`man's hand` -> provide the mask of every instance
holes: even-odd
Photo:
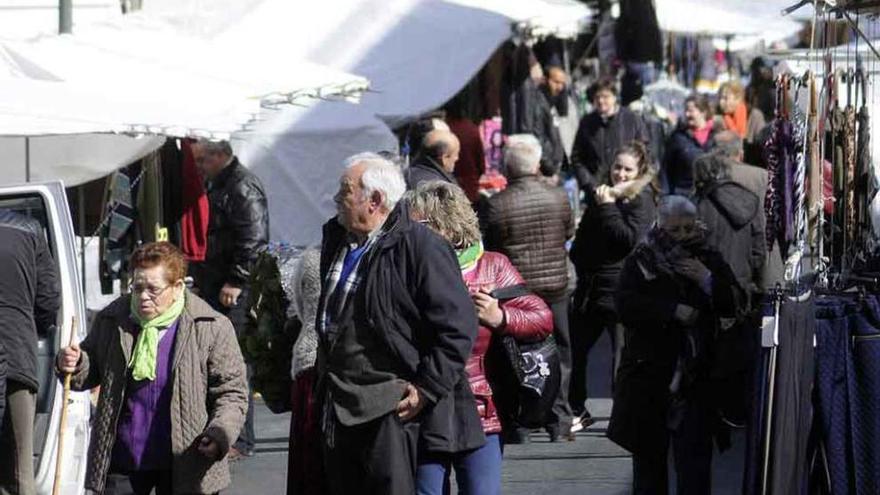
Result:
[[[58,359],[58,367],[61,372],[68,373],[73,373],[75,370],[81,356],[81,351],[77,343],[64,348],[60,351]]]
[[[498,300],[494,298],[485,290],[481,290],[471,295],[476,307],[478,318],[480,323],[491,328],[499,328],[503,322],[504,316],[503,312],[499,306]]]
[[[222,305],[226,307],[230,307],[234,306],[238,303],[238,299],[242,291],[240,287],[236,287],[231,285],[227,283],[222,288],[219,295],[219,301]]]
[[[220,456],[220,450],[219,446],[210,436],[206,435],[202,435],[197,446],[199,453],[210,459],[218,459]]]
[[[401,420],[406,421],[415,418],[425,405],[425,404],[420,395],[417,388],[411,384],[407,384],[404,396],[398,404],[397,409],[398,415]]]

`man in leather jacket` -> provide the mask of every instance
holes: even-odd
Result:
[[[202,140],[194,144],[192,148],[196,164],[206,180],[210,210],[206,256],[204,261],[192,267],[192,272],[199,295],[233,322],[237,335],[244,331],[247,320],[248,285],[251,267],[260,252],[266,248],[268,242],[269,222],[266,194],[259,179],[239,162],[227,141],[214,142]],[[250,455],[254,449],[253,400],[251,395],[245,427],[230,453],[233,461],[241,455]]]

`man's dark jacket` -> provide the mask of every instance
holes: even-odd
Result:
[[[23,384],[35,391],[39,388],[37,373],[37,350],[38,336],[55,324],[60,302],[60,293],[57,269],[45,239],[42,227],[36,220],[8,210],[0,210],[0,271],[3,275],[0,279],[0,345],[5,348],[7,360],[7,379]]]
[[[572,165],[578,182],[581,188],[591,193],[597,186],[607,183],[611,166],[619,149],[633,141],[639,141],[647,145],[650,138],[644,119],[622,106],[614,116],[604,120],[596,111],[588,114],[581,119],[575,138],[572,154]]]
[[[741,185],[731,181],[724,181],[698,190],[696,201],[699,217],[709,229],[707,244],[720,252],[733,271],[741,287],[754,291],[763,288],[762,278],[766,257],[766,244],[761,214],[763,203],[756,195]]]
[[[552,176],[560,170],[565,157],[565,150],[553,113],[553,107],[545,88],[533,86],[534,95],[530,100],[520,133],[533,134],[539,141],[542,147],[541,166],[541,173],[545,176]]]
[[[210,182],[208,193],[210,216],[207,241],[206,259],[196,267],[196,282],[203,296],[209,301],[214,300],[225,283],[241,288],[247,285],[252,264],[261,250],[267,248],[269,232],[269,216],[266,196],[263,186],[257,177],[235,159]]]
[[[385,221],[384,234],[365,255],[358,270],[364,277],[352,297],[353,310],[346,312],[319,336],[318,365],[319,381],[325,381],[327,357],[343,332],[372,332],[382,346],[372,364],[391,363],[391,369],[383,369],[416,386],[428,404],[416,419],[420,424],[420,449],[433,452],[458,452],[479,447],[486,441],[465,370],[478,330],[478,323],[473,303],[464,284],[455,254],[447,242],[425,226],[410,220],[408,205],[402,200]],[[321,258],[321,278],[325,281],[335,255],[347,239],[346,231],[335,218],[324,225]],[[326,285],[322,289],[318,317],[322,316]]]
[[[574,224],[567,195],[562,188],[548,185],[537,176],[526,176],[511,180],[507,188],[489,199],[485,213],[486,231],[484,241],[487,250],[497,251],[506,255],[524,278],[529,289],[548,302],[556,302],[566,295],[568,284],[568,270],[565,243],[574,233]]]
[[[447,173],[435,159],[429,156],[422,154],[414,163],[407,168],[404,174],[406,183],[408,189],[414,189],[423,182],[437,180],[453,184],[457,184],[456,180],[451,174]]]

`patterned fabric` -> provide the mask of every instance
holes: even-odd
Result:
[[[764,156],[768,167],[768,188],[765,200],[765,210],[767,222],[766,237],[768,250],[772,249],[774,243],[778,241],[782,253],[786,253],[791,243],[795,241],[797,234],[795,222],[796,216],[796,205],[804,203],[803,188],[796,189],[795,175],[799,164],[803,161],[805,136],[805,118],[802,113],[797,113],[792,119],[777,116],[771,124],[771,133],[765,144]],[[803,176],[798,183],[803,184]]]
[[[856,185],[856,149],[855,108],[848,105],[844,111],[843,134],[843,161],[845,169],[845,186],[846,190],[845,203],[846,220],[845,225],[846,241],[848,246],[852,249],[855,239],[858,226],[856,222],[857,214],[856,197],[855,193]]]
[[[358,268],[363,257],[383,234],[381,229],[369,237],[366,243],[360,246],[355,243],[350,243],[344,246],[336,255],[327,274],[327,290],[323,306],[323,312],[317,323],[317,330],[319,335],[325,332],[327,325],[347,303],[349,295],[353,294],[362,281],[363,274],[359,273]]]

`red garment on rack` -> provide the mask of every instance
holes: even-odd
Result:
[[[181,249],[187,261],[204,261],[207,248],[207,236],[209,216],[209,204],[202,177],[196,166],[191,148],[192,140],[182,140],[181,145],[183,154],[182,167],[182,215],[180,223],[181,233]]]

